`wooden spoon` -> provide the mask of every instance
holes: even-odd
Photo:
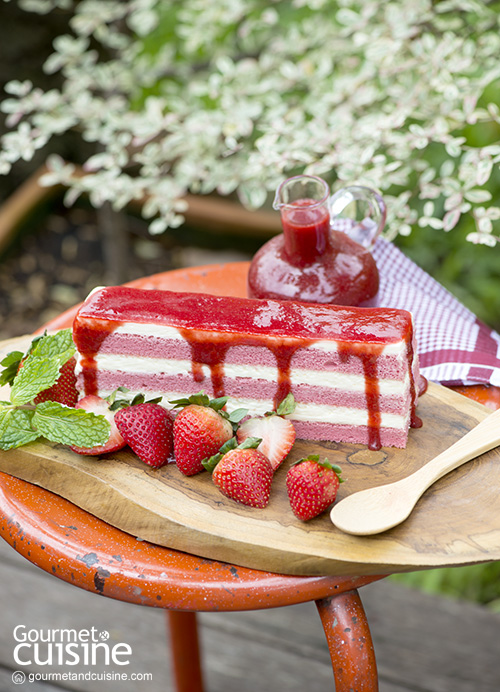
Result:
[[[330,517],[334,525],[346,533],[357,535],[370,535],[379,533],[398,525],[408,517],[421,495],[437,480],[466,462],[492,449],[500,444],[500,408],[485,419],[450,447],[412,474],[396,482],[360,491],[348,496],[333,507]]]

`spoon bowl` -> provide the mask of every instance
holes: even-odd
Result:
[[[500,444],[500,409],[487,417],[450,447],[412,474],[396,482],[360,491],[348,496],[333,507],[330,515],[332,523],[344,532],[355,535],[374,535],[390,529],[404,521],[410,514],[422,494],[436,481],[461,465],[494,448]]]

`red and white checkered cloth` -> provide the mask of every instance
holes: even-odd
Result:
[[[482,322],[436,281],[409,259],[390,242],[379,237],[372,251],[380,272],[380,285],[379,304],[388,307],[403,308],[413,313],[421,371],[429,380],[449,385],[474,384],[488,384],[500,386],[500,336]]]

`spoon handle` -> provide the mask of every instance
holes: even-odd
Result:
[[[436,481],[451,471],[470,460],[492,449],[500,444],[500,409],[491,414],[470,431],[452,445],[411,475],[416,487],[422,493]]]

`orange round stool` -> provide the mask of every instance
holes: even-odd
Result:
[[[49,573],[69,583],[100,595],[141,605],[168,609],[174,673],[177,692],[201,692],[203,688],[195,611],[217,611],[248,610],[279,607],[315,600],[323,624],[331,657],[337,692],[375,692],[378,688],[376,663],[369,627],[357,589],[382,577],[379,576],[351,577],[295,577],[254,570],[203,558],[143,542],[99,520],[59,496],[31,484],[0,472],[0,535],[26,558]]]

